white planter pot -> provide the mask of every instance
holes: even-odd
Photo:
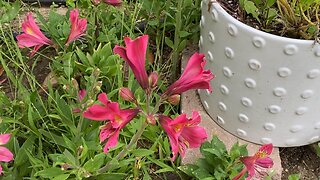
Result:
[[[320,140],[320,46],[312,41],[291,39],[269,34],[255,29],[240,22],[231,16],[217,3],[213,3],[209,12],[208,9],[208,1],[204,0],[202,4],[201,35],[199,44],[201,52],[205,54],[207,61],[206,68],[211,70],[217,77],[212,81],[213,91],[212,95],[206,91],[199,91],[202,103],[209,114],[219,125],[229,132],[243,139],[259,144],[272,143],[276,146],[285,147],[309,144]]]

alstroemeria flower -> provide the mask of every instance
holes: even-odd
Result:
[[[105,0],[105,4],[106,3],[113,6],[120,6],[122,4],[122,0]]]
[[[100,142],[102,142],[108,139],[105,146],[104,147],[104,152],[107,153],[110,147],[115,147],[118,142],[118,139],[120,131],[123,128],[138,114],[139,110],[137,109],[129,109],[123,110],[119,108],[119,104],[116,102],[109,101],[106,94],[102,93],[98,95],[98,99],[102,104],[103,105],[95,104],[93,105],[86,110],[83,114],[84,117],[93,120],[99,121],[110,120],[103,126],[102,127],[100,133]]]
[[[169,96],[177,94],[180,94],[188,90],[193,89],[208,89],[212,92],[210,82],[214,77],[214,75],[209,71],[211,70],[204,70],[204,68],[206,61],[204,58],[204,54],[194,53],[191,57],[183,73],[179,79],[171,85],[168,88],[163,95],[168,97]]]
[[[128,37],[125,37],[124,40],[126,47],[124,47],[116,45],[113,50],[114,53],[117,54],[126,61],[132,70],[137,80],[143,89],[147,89],[148,87],[148,76],[145,67],[146,58],[146,54],[148,42],[148,35],[143,35],[133,40]]]
[[[71,27],[68,39],[67,38],[66,45],[67,45],[80,37],[84,35],[84,33],[86,30],[87,24],[87,20],[85,18],[81,19],[79,19],[79,14],[78,9],[75,9],[70,11],[70,17],[69,19],[71,23]]]
[[[17,43],[18,43],[19,48],[31,47],[35,47],[34,48],[31,52],[31,56],[33,56],[39,49],[41,47],[44,45],[51,45],[53,44],[51,40],[46,37],[41,31],[37,24],[35,22],[31,13],[28,13],[26,18],[23,22],[22,25],[22,29],[24,33],[21,34],[16,37],[18,41]]]
[[[168,135],[171,146],[173,157],[171,158],[174,161],[178,153],[183,157],[187,148],[197,148],[207,139],[207,135],[205,129],[197,125],[201,122],[201,118],[198,112],[193,112],[192,116],[189,120],[186,116],[186,114],[182,114],[173,120],[170,118],[166,116],[162,115],[159,116],[160,123],[164,129],[167,134]]]
[[[250,156],[240,157],[240,160],[245,166],[239,174],[232,179],[232,180],[236,180],[240,179],[248,170],[248,176],[246,179],[246,180],[250,180],[255,175],[255,171],[259,171],[259,168],[265,168],[263,169],[270,168],[273,166],[273,160],[268,156],[272,153],[273,147],[273,145],[271,144],[267,144],[260,147],[257,153],[256,153],[252,156]]]
[[[0,162],[8,162],[12,160],[13,160],[13,155],[10,151],[10,150],[5,147],[1,146],[2,145],[6,144],[9,140],[10,138],[10,134],[1,134],[0,137]],[[0,164],[0,176],[2,173],[2,167]]]

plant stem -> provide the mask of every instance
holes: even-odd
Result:
[[[176,20],[175,28],[174,41],[174,47],[172,57],[172,66],[171,73],[172,71],[171,81],[175,80],[177,75],[176,71],[178,62],[179,56],[178,48],[180,43],[180,38],[179,34],[181,27],[181,14],[183,2],[183,0],[179,0],[178,2],[176,14],[175,18]]]
[[[144,123],[132,138],[129,144],[114,158],[117,160],[118,160],[124,157],[134,144],[136,144],[139,139],[142,135],[144,131],[148,124],[145,121]],[[109,163],[112,161],[109,162],[103,167],[98,170],[98,173],[102,173],[106,171],[110,168],[111,164]]]

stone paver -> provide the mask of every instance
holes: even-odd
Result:
[[[213,135],[217,135],[225,144],[229,151],[232,145],[238,141],[241,144],[247,144],[247,148],[250,155],[254,154],[260,147],[260,145],[254,144],[240,139],[234,136],[223,129],[213,121],[211,117],[207,114],[201,103],[197,92],[194,90],[182,94],[181,99],[181,111],[186,114],[190,116],[193,111],[198,111],[202,117],[202,121],[200,125],[206,129],[208,136],[208,141],[211,141]],[[274,148],[271,157],[274,162],[273,170],[276,172],[272,179],[277,179],[275,180],[281,179],[281,170],[282,172],[281,161],[279,152],[279,148]],[[201,155],[199,149],[189,149],[186,153],[184,158],[182,160],[182,164],[192,163],[196,161]],[[190,48],[183,54],[182,61],[182,67],[184,67],[187,61],[191,55],[195,52],[194,48]]]

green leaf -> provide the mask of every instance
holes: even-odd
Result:
[[[105,174],[101,174],[96,177],[97,180],[118,180],[125,179],[127,175],[128,174],[122,173],[103,173]]]
[[[81,154],[79,158],[81,159],[85,157],[88,152],[88,150],[89,150],[86,142],[82,136],[83,148]]]
[[[166,45],[167,45],[172,49],[174,49],[174,45],[172,40],[171,40],[167,37],[165,37],[165,41]]]
[[[28,161],[28,157],[26,153],[26,151],[32,151],[34,147],[34,144],[35,136],[32,135],[28,137],[28,138],[20,148],[18,151],[18,152],[15,157],[14,162],[14,166],[17,167],[23,164]]]
[[[299,180],[300,178],[300,174],[292,174],[288,176],[288,180]]]
[[[134,149],[136,150],[132,150],[131,152],[134,156],[139,157],[144,157],[149,155],[154,154],[154,151],[146,149]]]
[[[212,180],[214,179],[210,173],[204,169],[200,168],[196,170],[193,172],[193,174],[194,176],[199,179],[211,178]]]
[[[60,169],[62,168],[53,167],[49,167],[51,168],[45,169],[35,173],[35,176],[39,176],[45,178],[49,178],[56,177],[60,175],[63,175],[65,172]]]
[[[68,163],[74,166],[77,166],[78,164],[74,156],[75,155],[72,155],[66,148],[63,153],[65,156]]]
[[[59,175],[52,179],[53,180],[65,180],[69,178],[70,174],[62,174],[60,175]]]
[[[76,146],[73,141],[72,141],[67,137],[63,134],[62,135],[62,136],[69,150],[71,150],[74,154],[76,150]]]
[[[267,0],[266,4],[267,8],[269,8],[275,4],[276,0]]]
[[[244,5],[244,8],[247,13],[252,15],[255,19],[259,20],[258,15],[259,17],[259,13],[257,8],[254,3],[250,1],[246,1]]]
[[[181,41],[177,49],[178,52],[182,51],[184,48],[185,50],[185,48],[187,45],[187,40],[185,39],[182,41]]]
[[[192,34],[193,33],[186,32],[188,31],[180,31],[179,34],[180,37],[183,38],[188,36]]]
[[[88,160],[84,165],[83,167],[88,171],[90,172],[94,172],[98,170],[104,163],[105,157],[106,157],[104,153],[102,153],[97,155],[92,159]]]
[[[192,164],[188,164],[183,166],[178,167],[179,171],[180,170],[189,176],[194,176],[193,173],[193,172],[198,169],[200,168],[196,165]]]

